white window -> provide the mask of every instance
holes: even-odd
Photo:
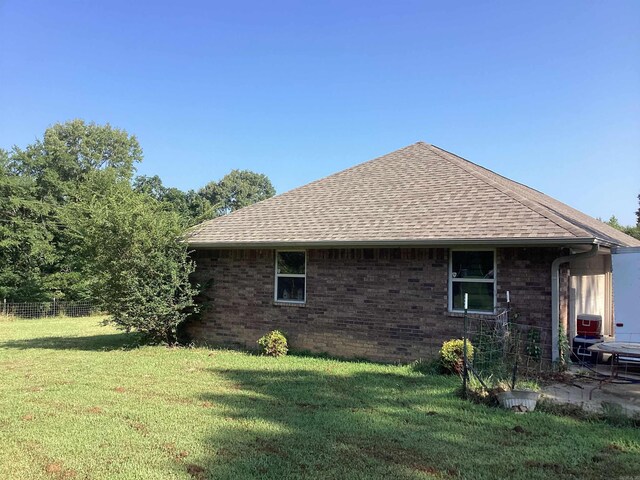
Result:
[[[275,263],[275,300],[279,302],[304,303],[306,299],[306,251],[277,251]]]
[[[495,250],[451,250],[449,268],[449,311],[464,311],[464,295],[468,293],[468,310],[474,312],[491,313],[495,311],[496,276]]]

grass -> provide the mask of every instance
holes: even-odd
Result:
[[[179,349],[156,346],[135,347],[135,337],[99,325],[99,318],[0,321],[0,479],[166,479],[423,478],[515,479],[632,477],[640,471],[640,430],[540,412],[521,415],[464,401],[454,394],[460,383],[456,378],[422,374],[409,367],[293,356],[271,359],[227,350]]]

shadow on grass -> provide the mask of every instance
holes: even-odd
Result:
[[[248,370],[213,371],[222,375],[231,392],[203,395],[202,400],[222,406],[227,413],[225,429],[216,431],[209,440],[216,451],[202,466],[211,478],[398,478],[404,472],[425,472],[447,478],[458,474],[452,467],[437,468],[417,452],[410,433],[417,422],[437,423],[435,411],[415,421],[413,426],[396,417],[403,409],[409,418],[417,412],[405,393],[425,386],[422,378],[383,372],[355,372],[347,376],[314,370],[263,371]],[[430,393],[433,399],[442,401],[450,395],[446,382]],[[398,426],[404,430],[392,433]]]
[[[118,333],[113,334],[71,337],[64,337],[52,336],[0,342],[0,348],[19,349],[19,350],[34,349],[71,350],[96,351],[126,350],[137,348],[140,344],[141,339],[137,334],[131,333]]]
[[[517,416],[508,412],[471,404],[455,397],[456,381],[448,378],[345,368],[333,369],[330,364],[309,369],[288,369],[271,362],[254,369],[211,369],[220,388],[201,396],[201,400],[218,407],[221,418],[213,418],[210,436],[206,440],[210,454],[184,466],[202,475],[193,478],[363,478],[576,478],[601,478],[602,474],[631,475],[640,465],[639,459],[629,462],[634,455],[610,448],[612,440],[605,432],[593,432],[590,424],[568,425],[564,419],[541,414]],[[589,434],[591,443],[577,451],[567,439],[574,435],[583,440]]]

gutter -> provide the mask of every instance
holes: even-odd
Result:
[[[552,283],[552,361],[556,363],[559,359],[559,289],[560,291],[559,273],[560,265],[569,262],[574,259],[590,258],[598,254],[600,247],[598,244],[594,244],[590,251],[556,258],[552,263],[551,269]]]
[[[590,245],[597,244],[607,247],[614,245],[591,237],[583,238],[570,238],[556,237],[554,238],[532,238],[474,239],[455,238],[447,239],[386,240],[352,240],[280,241],[232,242],[234,241],[210,242],[187,239],[188,247],[196,249],[234,249],[243,248],[247,249],[274,248],[346,248],[369,247],[414,247],[439,246],[443,247],[483,245],[488,246],[549,246]]]

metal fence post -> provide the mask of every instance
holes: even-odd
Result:
[[[466,292],[464,295],[464,316],[463,339],[463,398],[467,398],[468,373],[467,360],[467,331],[468,327],[467,323],[468,299],[468,295]]]

